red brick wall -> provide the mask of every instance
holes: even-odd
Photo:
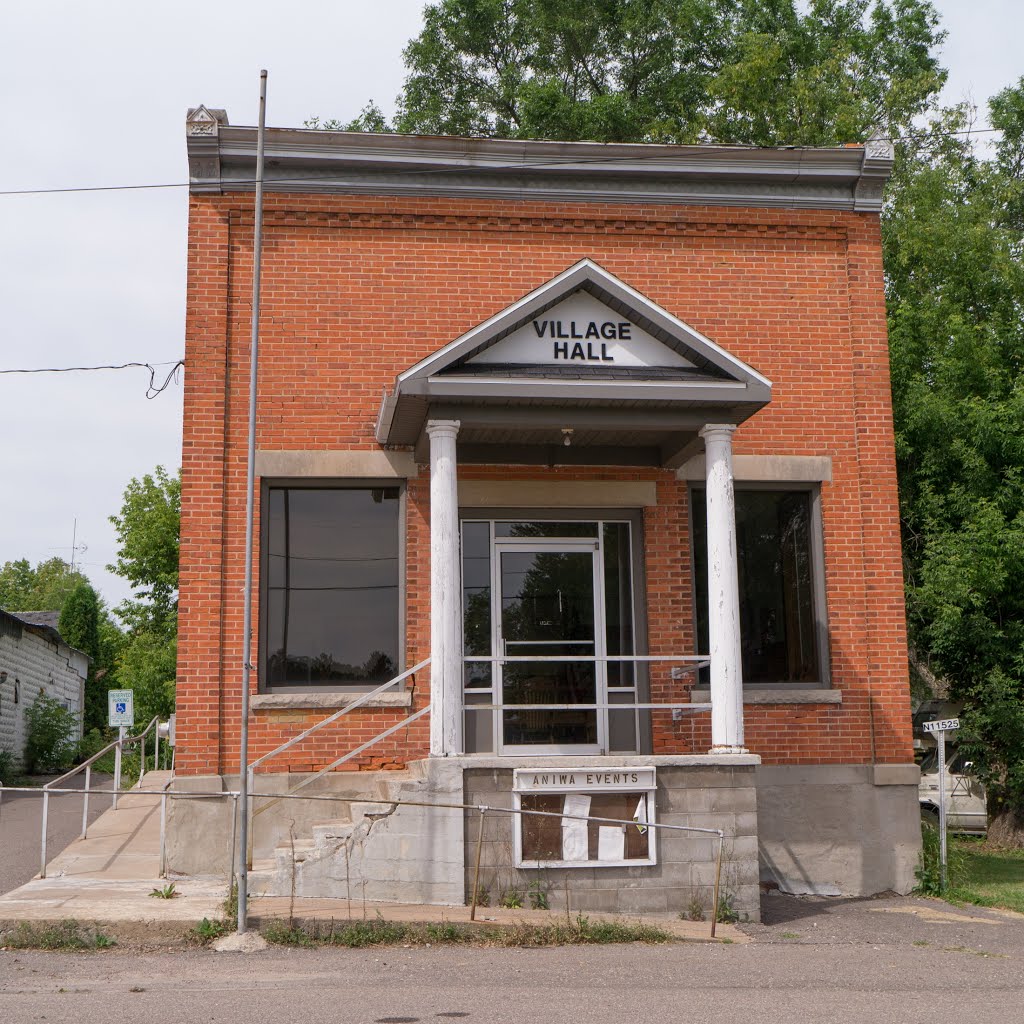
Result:
[[[373,428],[383,389],[398,373],[587,256],[766,375],[774,383],[772,403],[735,434],[737,454],[831,455],[834,479],[822,489],[832,681],[844,697],[841,705],[748,706],[746,710],[747,745],[770,763],[905,762],[912,758],[879,225],[875,215],[841,212],[291,195],[266,198],[261,335],[259,449],[376,449]],[[252,197],[193,196],[190,215],[178,707],[178,768],[184,773],[237,772],[252,239]],[[670,472],[649,470],[459,467],[464,476],[657,479],[659,505],[644,511],[650,652],[693,650],[694,632],[686,489]],[[428,481],[426,472],[409,482],[407,509],[407,664],[427,656],[429,644]],[[401,718],[399,711],[356,711],[273,764],[308,771]],[[653,724],[656,751],[705,751],[710,743],[707,715],[677,723],[658,713]],[[253,718],[250,752],[257,757],[323,714],[260,712]],[[428,750],[425,718],[376,747],[358,766],[397,765]],[[654,700],[680,692],[663,669],[652,674]],[[427,701],[428,679],[417,680],[416,707]]]

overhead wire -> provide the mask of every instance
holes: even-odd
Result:
[[[176,383],[180,383],[180,370],[185,364],[184,358],[173,361],[152,363],[135,361],[118,364],[108,364],[87,366],[19,368],[0,368],[0,375],[62,373],[79,372],[112,371],[134,368],[143,368],[149,371],[150,377],[145,396],[149,400],[154,399],[168,387],[172,380]],[[173,364],[161,383],[157,384],[157,368]]]

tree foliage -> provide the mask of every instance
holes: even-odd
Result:
[[[1022,188],[1024,177],[1024,79],[992,100],[989,116],[1003,134],[993,154],[979,153],[970,137],[953,133],[967,130],[970,112],[963,108],[946,112],[920,144],[903,150],[890,194],[884,234],[895,420],[910,635],[916,655],[949,684],[950,696],[964,702],[962,739],[988,788],[996,835],[1019,842],[1024,838],[1024,554],[1024,255]]]
[[[942,37],[934,8],[925,0],[743,0],[441,0],[426,7],[423,30],[403,52],[408,73],[392,125],[372,102],[352,123],[310,121],[309,126],[371,131],[567,140],[693,142],[708,140],[763,145],[821,145],[863,140],[874,130],[897,136],[924,110],[945,79],[934,52]]]
[[[117,680],[120,687],[134,689],[138,723],[145,723],[156,714],[165,719],[174,709],[176,658],[178,574],[180,519],[180,474],[171,475],[158,465],[153,473],[130,481],[125,490],[120,515],[111,517],[119,539],[118,559],[111,570],[126,578],[136,589],[134,595],[118,607],[118,614],[129,627],[117,654]]]
[[[81,584],[88,585],[88,579],[78,570],[73,570],[61,557],[54,557],[39,563],[33,568],[27,559],[7,561],[0,569],[0,607],[11,612],[37,610],[59,611],[72,591]]]
[[[117,562],[107,568],[127,579],[136,590],[132,598],[121,603],[116,612],[130,628],[170,636],[176,631],[180,516],[180,475],[170,476],[162,466],[157,466],[154,473],[130,481],[126,488],[120,515],[111,516],[119,542]]]
[[[58,625],[59,632],[67,643],[88,655],[91,660],[85,686],[84,729],[88,730],[104,725],[106,709],[105,693],[101,688],[106,672],[101,670],[110,667],[101,663],[101,602],[94,588],[89,583],[79,582],[67,597],[61,609]]]

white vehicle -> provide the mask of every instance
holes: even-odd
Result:
[[[972,764],[962,753],[956,752],[947,760],[945,790],[947,826],[948,831],[984,835],[987,829],[987,815],[985,789],[971,772]],[[921,777],[919,785],[919,800],[922,820],[938,828],[940,799],[938,765],[938,751],[932,750],[921,764]]]

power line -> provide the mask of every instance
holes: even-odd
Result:
[[[0,190],[0,196],[16,196],[149,190],[187,188],[198,182],[187,182],[50,188],[11,190]],[[455,166],[447,169],[448,173],[500,172],[505,171],[529,171],[540,167],[570,164],[577,165],[592,163],[608,164],[636,160],[635,156],[611,157],[600,156],[569,161],[563,158],[524,164]],[[871,141],[901,142],[1002,132],[1002,129],[987,127],[947,132],[926,132],[895,137],[877,137]],[[271,178],[270,185],[300,185],[326,180],[321,177],[308,176],[299,178]],[[392,177],[437,174],[437,168],[408,168],[389,171]],[[219,180],[225,188],[255,185],[256,179],[232,178]],[[674,155],[649,154],[644,160],[675,159]],[[799,149],[805,147],[738,147],[736,148]]]
[[[31,374],[112,371],[134,368],[143,368],[150,371],[150,379],[146,391],[146,398],[150,400],[156,397],[168,387],[172,380],[177,384],[180,379],[179,369],[185,365],[185,359],[175,361],[167,361],[154,364],[142,362],[129,362],[121,364],[112,364],[88,366],[26,368],[1,368],[0,374]],[[170,365],[174,363],[161,384],[157,385],[156,381],[157,367]]]

